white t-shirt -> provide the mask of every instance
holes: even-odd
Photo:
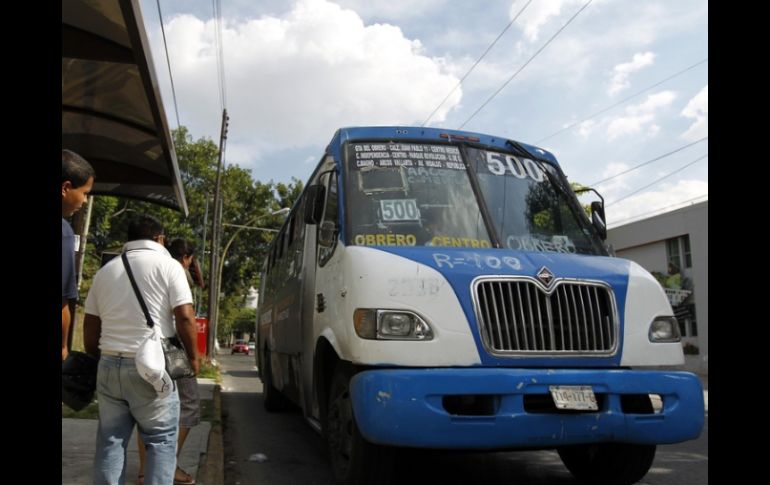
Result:
[[[121,257],[115,257],[96,273],[85,303],[85,312],[100,317],[102,324],[99,346],[100,350],[134,353],[144,339],[151,331],[124,267]],[[127,255],[134,277],[150,314],[164,336],[169,337],[176,334],[173,315],[173,309],[179,306],[192,303],[192,296],[183,267],[179,262],[172,258],[168,252],[162,245],[150,240],[139,240],[126,243],[123,248]]]

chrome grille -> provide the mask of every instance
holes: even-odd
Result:
[[[484,345],[494,353],[498,352],[581,353],[607,354],[614,352],[617,342],[617,321],[614,302],[611,289],[601,283],[565,280],[558,281],[547,291],[533,279],[484,279],[476,282],[474,286],[475,297],[474,303]]]

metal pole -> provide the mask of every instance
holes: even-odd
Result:
[[[88,196],[85,206],[85,211],[78,211],[73,218],[74,231],[79,237],[79,243],[76,249],[76,255],[77,287],[79,290],[82,280],[83,262],[84,262],[88,232],[89,231],[93,205],[93,196]]]
[[[205,274],[205,252],[206,236],[208,216],[209,202],[209,195],[210,194],[206,193],[205,200],[205,208],[203,226],[203,232],[201,244],[200,255],[200,270],[201,276]],[[197,298],[196,311],[196,316],[199,316],[200,314],[202,302],[202,293],[200,298]]]
[[[223,154],[225,145],[228,123],[228,117],[225,109],[223,111],[219,155],[216,183],[214,197],[214,213],[212,227],[212,238],[210,267],[209,306],[208,316],[209,320],[209,332],[207,346],[207,356],[211,361],[215,355],[215,347],[217,326],[218,308],[218,292],[219,288],[218,275],[215,270],[219,265],[219,251],[221,232],[221,224],[222,202],[221,192],[223,159]]]

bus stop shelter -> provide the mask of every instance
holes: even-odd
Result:
[[[62,0],[62,148],[73,150],[91,163],[97,175],[91,194],[117,196],[155,203],[177,210],[188,216],[188,209],[176,155],[161,98],[148,40],[138,0]],[[89,208],[74,214],[73,229],[80,237],[76,260],[79,285],[88,230]],[[75,324],[70,325],[70,345]],[[70,314],[76,314],[73,302]]]
[[[188,210],[177,161],[160,93],[138,0],[62,0],[62,148],[70,149],[81,155],[92,164],[97,174],[92,194],[119,196],[157,203],[178,210],[187,215]]]

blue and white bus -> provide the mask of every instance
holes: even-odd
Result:
[[[589,219],[552,154],[545,150],[501,137],[441,129],[406,127],[357,127],[338,130],[274,241],[263,269],[257,320],[257,358],[267,410],[279,410],[290,402],[300,407],[308,421],[327,438],[336,480],[343,484],[386,482],[398,447],[480,450],[557,449],[566,467],[577,477],[590,483],[631,484],[644,477],[652,463],[657,445],[698,438],[705,418],[701,384],[694,374],[652,368],[684,364],[678,328],[665,293],[655,279],[637,263],[609,256],[602,239],[606,238],[603,203],[594,201]]]

